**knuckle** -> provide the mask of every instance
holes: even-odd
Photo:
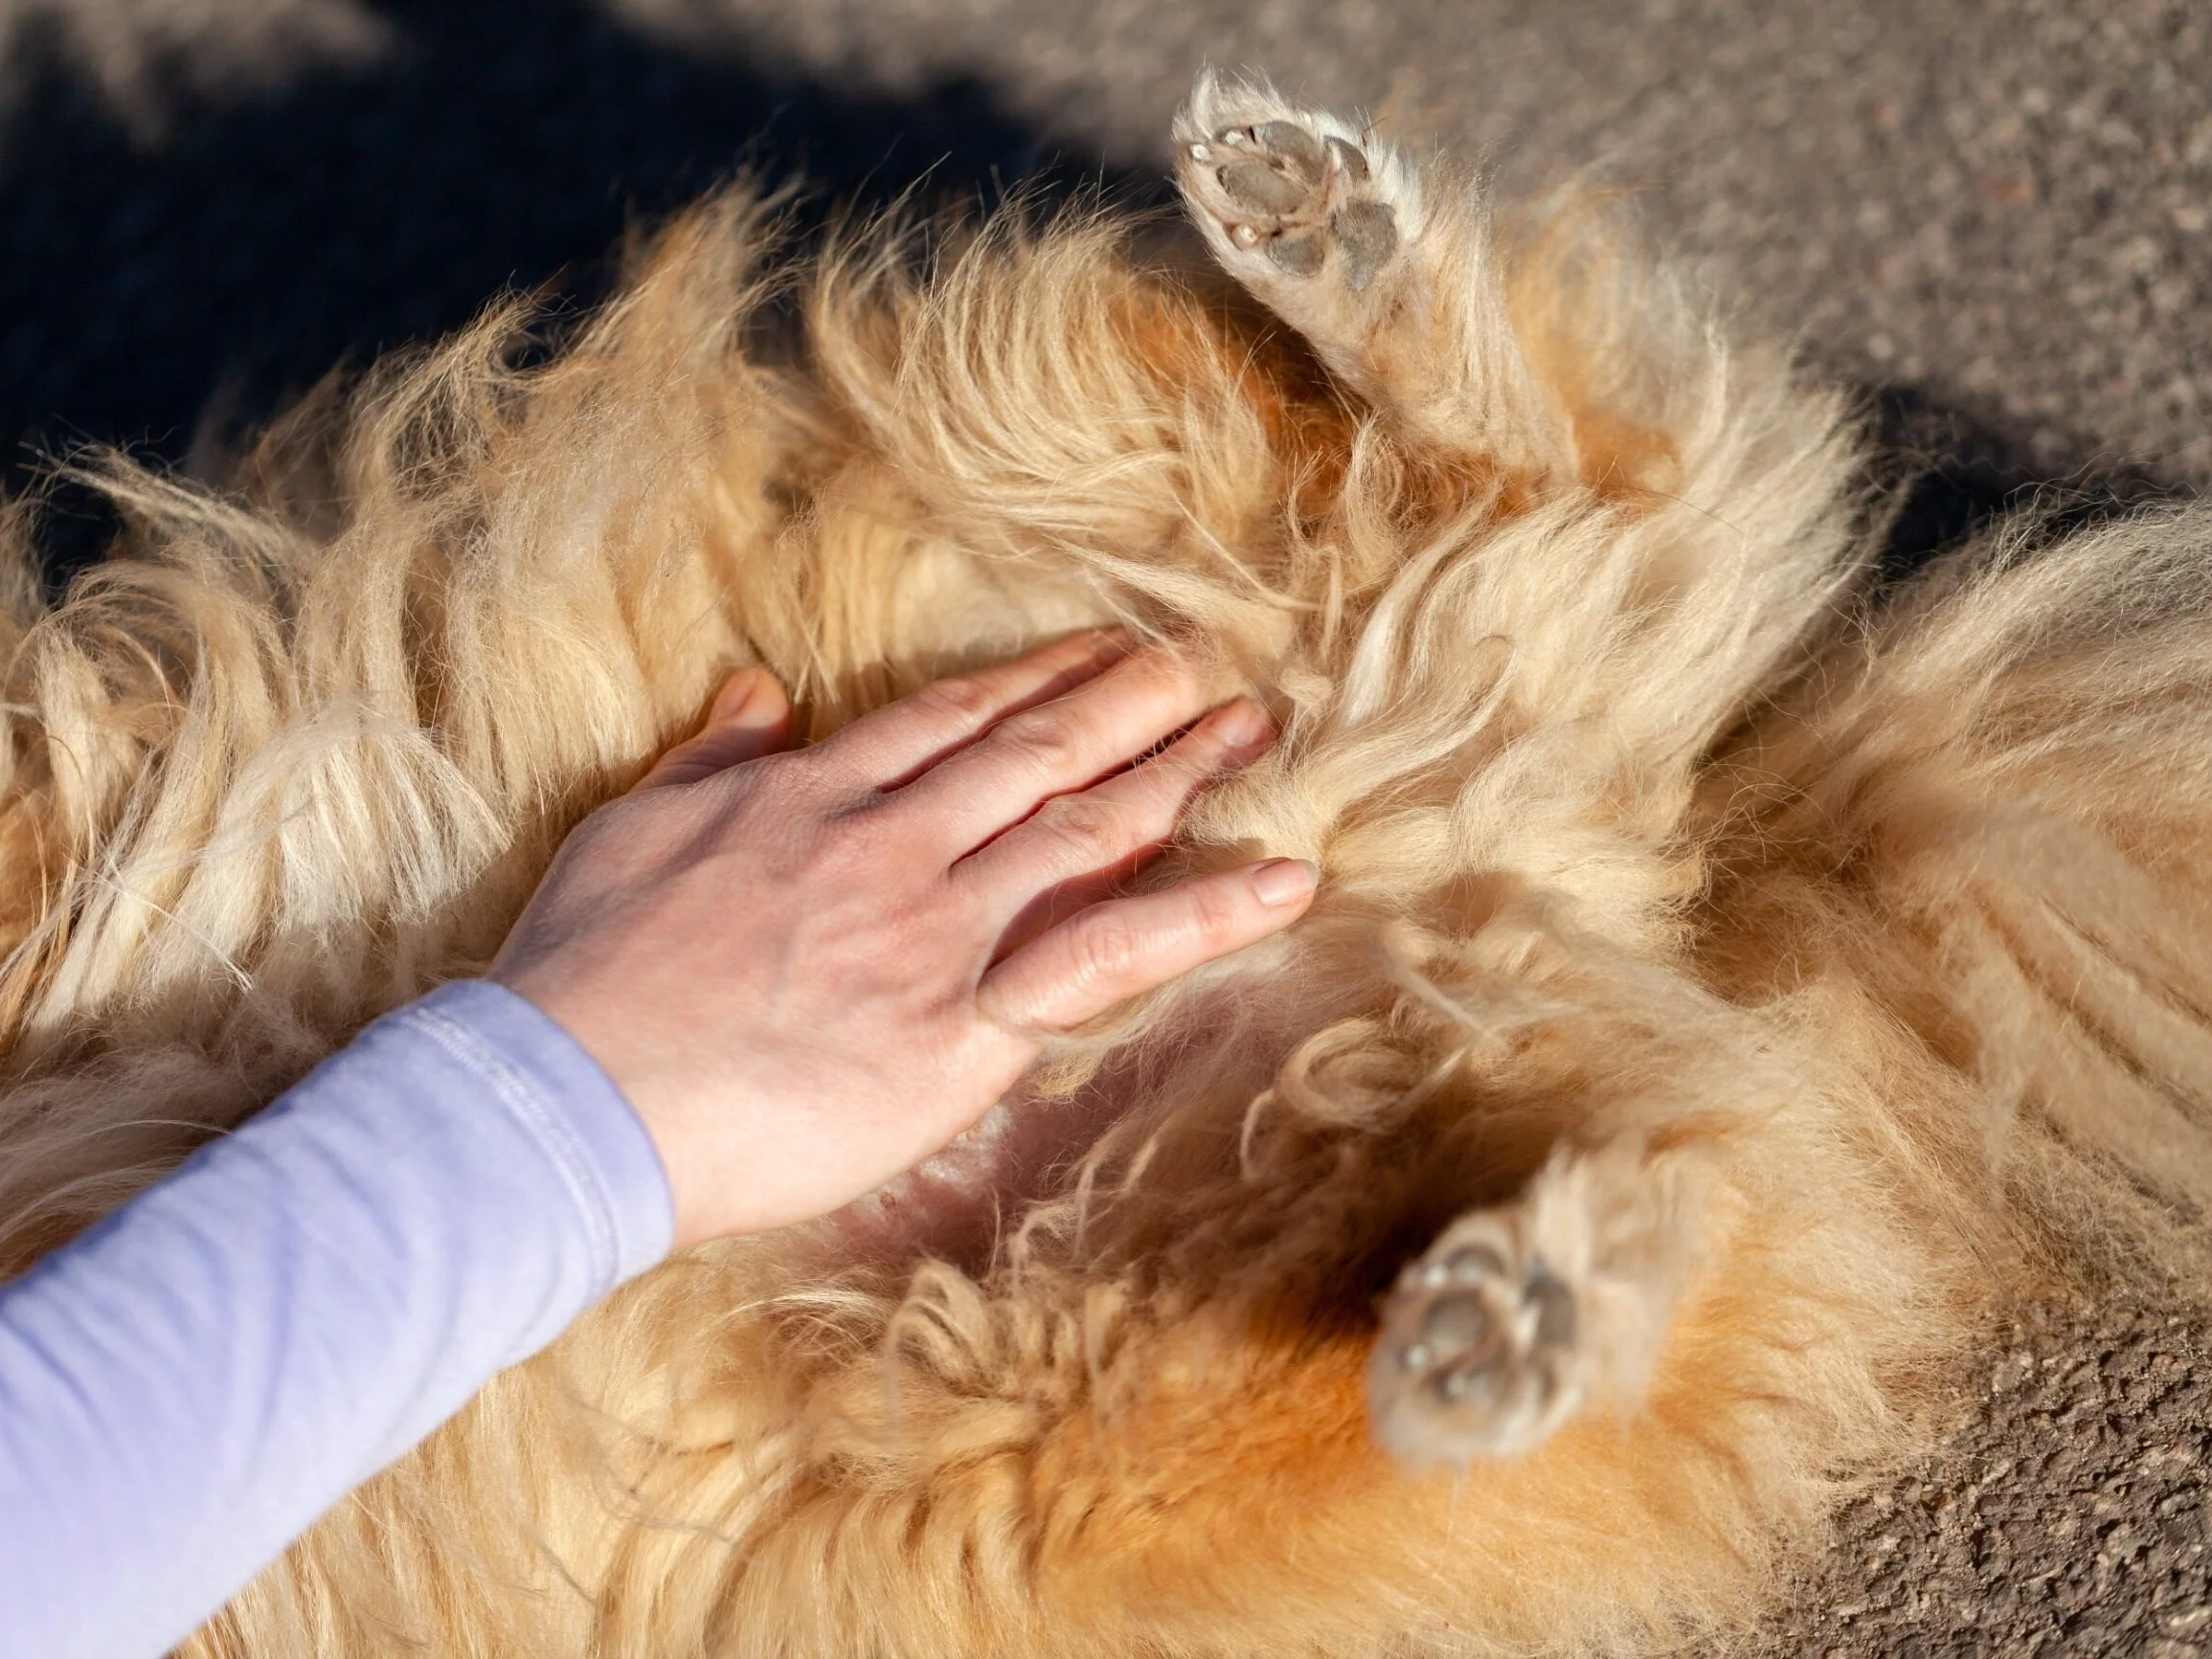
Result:
[[[1077,749],[1077,734],[1065,713],[1040,711],[1015,715],[996,726],[985,740],[997,752],[1013,758],[1027,768],[1042,773],[1056,773],[1072,759]]]
[[[1242,910],[1233,894],[1222,884],[1201,881],[1185,889],[1191,930],[1207,943],[1218,943],[1235,933],[1241,920]]]
[[[1061,796],[1046,803],[1037,816],[1053,840],[1068,850],[1081,856],[1110,857],[1117,854],[1131,841],[1130,826],[1125,813],[1109,802],[1079,796]]]
[[[1093,911],[1075,931],[1072,943],[1077,978],[1086,985],[1116,984],[1127,978],[1138,962],[1142,943],[1127,918],[1108,912]]]
[[[770,755],[733,773],[756,797],[763,813],[777,820],[797,822],[842,819],[879,798],[874,789],[857,775],[846,755],[820,747]]]
[[[962,675],[933,682],[914,694],[914,698],[933,713],[948,716],[965,726],[978,726],[989,717],[997,704],[989,683],[977,676]]]

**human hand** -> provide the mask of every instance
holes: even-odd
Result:
[[[1039,1053],[1041,1038],[1280,930],[1305,910],[1315,886],[1313,866],[1285,859],[1193,877],[1156,893],[1113,898],[1112,885],[1163,840],[1191,797],[1219,773],[1251,761],[1274,740],[1264,713],[1245,699],[1207,713],[1203,682],[1174,655],[1087,634],[994,669],[937,683],[802,751],[782,752],[790,706],[772,675],[746,669],[723,687],[702,733],[671,750],[633,791],[592,815],[571,835],[492,965],[491,975],[556,1019],[621,1087],[655,1141],[674,1193],[676,1246],[827,1214],[934,1153],[981,1117]],[[1140,765],[1128,763],[1186,724],[1185,735]]]

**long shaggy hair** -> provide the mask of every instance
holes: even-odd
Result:
[[[280,422],[218,494],[111,460],[99,477],[130,527],[112,558],[42,602],[21,508],[11,531],[0,817],[0,1272],[16,1272],[269,1099],[373,1017],[486,962],[567,829],[691,726],[733,668],[773,668],[815,736],[933,678],[1111,618],[1209,655],[1280,721],[1278,749],[1199,803],[1154,880],[1267,854],[1318,861],[1320,896],[1299,926],[1069,1039],[979,1131],[882,1195],[825,1222],[688,1252],[624,1290],[334,1512],[182,1650],[192,1658],[1189,1655],[1645,1651],[1747,1619],[1851,1479],[1915,1445],[1993,1295],[2073,1278],[2202,1283],[2212,1132],[2212,515],[2165,511],[2056,544],[2018,525],[1887,592],[1872,583],[1882,504],[1846,406],[1771,351],[1736,349],[1590,199],[1498,219],[1471,181],[1256,87],[1201,82],[1176,129],[1181,184],[1219,270],[1103,209],[846,232],[800,253],[756,193],[726,192],[662,233],[619,298],[548,361],[516,304]]]

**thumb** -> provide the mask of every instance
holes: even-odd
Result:
[[[788,740],[790,703],[778,678],[763,668],[741,668],[719,689],[700,732],[666,751],[636,787],[641,791],[687,784],[783,749]]]

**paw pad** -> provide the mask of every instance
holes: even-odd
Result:
[[[1326,251],[1322,238],[1317,235],[1300,237],[1278,237],[1268,244],[1268,257],[1279,269],[1303,278],[1318,275],[1325,261]]]
[[[1580,1401],[1579,1303],[1573,1288],[1538,1257],[1515,1250],[1508,1231],[1475,1217],[1405,1270],[1386,1305],[1383,1329],[1370,1371],[1370,1401],[1378,1433],[1390,1449],[1411,1464],[1463,1464],[1477,1457],[1511,1455],[1532,1448]]]
[[[1238,251],[1263,254],[1274,269],[1298,279],[1320,278],[1334,259],[1346,288],[1363,293],[1397,254],[1401,240],[1396,213],[1374,193],[1375,172],[1362,147],[1340,136],[1319,137],[1300,122],[1275,119],[1222,127],[1185,146],[1184,172],[1186,191]]]
[[[1330,219],[1330,227],[1345,258],[1347,283],[1356,291],[1364,290],[1397,250],[1398,237],[1394,214],[1388,207],[1377,202],[1355,202],[1338,211]]]
[[[1258,162],[1235,162],[1219,168],[1217,176],[1227,193],[1241,206],[1259,212],[1280,214],[1293,213],[1304,204],[1312,191],[1309,185]]]

